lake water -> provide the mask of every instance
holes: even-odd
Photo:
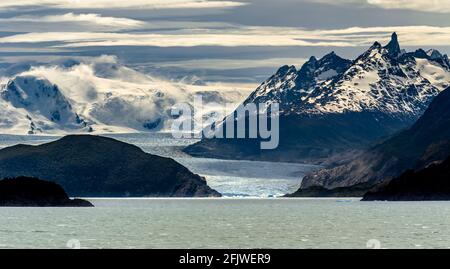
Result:
[[[70,247],[93,248],[366,248],[368,243],[381,248],[450,248],[450,202],[411,202],[403,203],[363,202],[353,199],[234,199],[89,199],[95,204],[96,208],[0,208],[0,248],[66,248],[68,243]]]
[[[148,152],[175,158],[196,173],[206,176],[209,185],[226,195],[229,198],[211,199],[87,199],[94,203],[95,208],[0,208],[0,248],[212,248],[368,248],[450,248],[450,202],[361,202],[357,199],[300,199],[266,198],[290,192],[298,188],[302,176],[317,166],[283,163],[232,161],[192,158],[182,153],[181,148],[195,141],[189,140],[174,140],[164,134],[147,135],[137,134],[133,135],[113,135],[113,137],[139,146]],[[37,144],[52,141],[56,137],[0,136],[0,148],[18,143]]]

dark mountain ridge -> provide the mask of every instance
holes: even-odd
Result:
[[[410,169],[419,170],[424,168],[431,164],[444,161],[450,154],[450,86],[436,97],[424,114],[412,127],[402,132],[356,156],[349,162],[335,167],[318,171],[306,176],[303,180],[300,189],[293,195],[302,196],[309,196],[313,193],[308,190],[313,190],[322,189],[323,196],[334,193],[333,189],[354,189],[355,186],[365,186],[357,191],[347,191],[348,195],[354,195],[359,196],[372,187],[385,181],[388,181],[398,176],[403,172]]]
[[[432,164],[426,168],[418,171],[409,170],[393,180],[382,183],[374,188],[364,195],[363,201],[373,201],[377,200],[390,201],[431,201],[450,200],[450,157],[445,161],[438,164]]]
[[[81,135],[70,135],[53,142],[37,146],[23,145],[18,145],[0,150],[0,178],[23,176],[42,178],[58,183],[72,196],[87,197],[127,197],[160,196],[175,197],[210,196],[221,196],[207,185],[205,179],[191,172],[173,159],[161,157],[145,153],[138,147],[109,138],[97,136]]]

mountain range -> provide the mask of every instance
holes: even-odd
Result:
[[[274,75],[264,82],[245,100],[243,104],[253,103],[266,105],[276,102],[280,104],[280,143],[278,148],[273,150],[261,150],[258,139],[205,139],[189,147],[185,151],[194,156],[264,160],[275,161],[322,162],[337,154],[342,158],[342,152],[363,150],[372,144],[410,126],[421,116],[432,100],[450,84],[450,62],[448,56],[432,49],[427,51],[420,49],[410,52],[400,49],[397,34],[393,33],[390,42],[384,46],[376,42],[366,51],[354,60],[344,59],[332,52],[319,59],[312,57],[298,70],[293,66],[283,66]],[[233,112],[227,117],[235,117]],[[216,125],[225,123],[225,119]]]
[[[223,108],[216,105],[218,103],[230,103],[237,104],[245,98],[245,94],[229,85],[212,86],[199,83],[195,85],[182,82],[174,82],[142,73],[118,63],[117,59],[105,56],[94,60],[86,60],[82,61],[68,60],[61,62],[18,68],[6,73],[15,73],[0,79],[0,132],[4,134],[56,134],[60,135],[78,133],[124,133],[166,131],[170,130],[172,120],[171,109],[177,103],[187,103],[193,105],[194,96],[199,95],[203,97],[204,106],[203,113],[193,120],[200,121],[201,118],[216,117],[224,117]]]
[[[400,175],[407,170],[415,171],[424,169],[433,164],[440,163],[447,159],[450,155],[450,86],[434,99],[426,111],[413,126],[372,147],[364,152],[353,157],[350,161],[338,166],[317,171],[303,178],[300,189],[291,196],[362,196],[366,191],[379,184],[387,182]]]

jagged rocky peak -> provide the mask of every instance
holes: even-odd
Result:
[[[295,107],[291,107],[312,89],[323,82],[336,77],[347,69],[351,65],[351,61],[340,57],[333,52],[331,52],[318,59],[312,55],[302,66],[298,71],[295,66],[290,66],[286,65],[279,68],[277,72],[267,80],[260,85],[249,97],[244,103],[252,102],[257,103],[262,103],[277,100],[281,105],[284,110],[288,111],[295,110]]]
[[[362,62],[370,58],[379,60],[379,55],[384,56],[388,55],[391,59],[395,59],[397,58],[405,52],[401,50],[399,43],[397,34],[394,32],[391,36],[391,40],[389,41],[387,45],[383,46],[380,42],[376,41],[373,44],[369,49],[358,57],[355,62]]]
[[[376,41],[372,46],[353,61],[342,58],[332,51],[319,59],[313,56],[309,58],[298,71],[292,66],[284,66],[277,73],[262,84],[249,98],[246,102],[264,102],[279,101],[282,112],[290,114],[311,114],[357,112],[365,111],[386,113],[390,114],[397,113],[411,115],[415,118],[421,114],[435,95],[448,86],[450,79],[450,64],[447,56],[444,56],[436,50],[408,52],[400,49],[397,33],[392,33],[390,42],[384,46]]]
[[[382,59],[383,53],[387,51],[378,41],[375,41],[372,46],[369,47],[366,51],[356,58],[352,65],[353,66],[360,64],[366,65],[368,61],[374,62],[378,62]]]
[[[420,48],[416,50],[413,54],[414,57],[419,58],[427,58],[429,57],[427,53],[428,52],[426,52],[422,49]]]
[[[339,57],[333,50],[331,53],[327,54],[321,58],[318,62],[318,64],[319,70],[322,76],[321,77],[325,79],[336,76],[337,74],[341,73],[347,69],[350,65],[352,61],[350,60]],[[328,74],[328,76],[323,76],[323,73],[328,71],[333,69],[332,74]]]
[[[352,61],[342,58],[339,56],[333,51],[325,55],[319,60],[319,64],[334,63],[341,62],[345,62],[345,63],[350,62]]]
[[[333,51],[325,55],[318,60],[313,56],[303,65],[299,71],[299,77],[304,79],[309,78],[316,77],[325,72],[331,69],[336,70],[336,73],[341,72],[348,67],[351,63],[351,61],[340,57]]]
[[[298,72],[298,77],[296,82],[302,87],[307,87],[311,85],[315,76],[315,73],[318,67],[318,60],[313,56],[311,56],[309,60],[304,63]]]
[[[306,69],[308,67],[312,67],[310,68],[315,69],[317,65],[318,60],[317,59],[315,56],[311,56],[303,65],[301,69],[305,68]]]
[[[438,59],[443,57],[443,55],[437,50],[433,49],[429,49],[426,53],[431,59]]]
[[[313,56],[311,56],[309,60],[305,62],[298,72],[295,83],[298,89],[302,90],[306,90],[314,87],[318,84],[324,81],[335,77],[347,69],[350,65],[352,61],[339,57],[334,51],[325,55],[319,59]]]
[[[374,54],[375,53],[381,53],[381,51],[383,48],[383,47],[380,42],[376,41],[369,47],[369,49],[359,56],[356,60],[357,62],[359,59],[363,59],[368,57],[369,56]]]
[[[283,65],[285,66],[280,67],[276,73],[278,76],[283,77],[292,72],[296,72],[297,71],[295,66]]]
[[[425,52],[425,55],[427,56],[422,57],[436,62],[440,64],[445,67],[450,71],[450,61],[447,55],[445,54],[443,55],[442,53],[435,49],[429,49],[429,50]]]
[[[394,58],[398,56],[401,52],[400,46],[398,41],[398,37],[395,31],[394,33],[392,33],[390,42],[384,47],[387,50],[388,54],[389,55]]]
[[[377,41],[375,41],[371,47],[370,46],[369,51],[372,50],[376,49],[377,50],[381,49],[382,47],[381,43],[380,43]]]

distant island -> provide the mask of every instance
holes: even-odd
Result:
[[[9,178],[0,181],[0,206],[5,207],[93,207],[93,205],[88,201],[80,199],[70,199],[69,197],[61,186],[55,183],[34,178],[28,177],[19,177],[17,178]]]
[[[8,178],[22,176],[26,176],[45,179],[55,182],[64,188],[70,196],[85,197],[220,197],[220,193],[210,188],[203,177],[195,174],[171,158],[166,158],[146,153],[138,147],[110,138],[87,135],[70,135],[53,142],[37,146],[23,145],[18,145],[0,150],[0,178]]]

